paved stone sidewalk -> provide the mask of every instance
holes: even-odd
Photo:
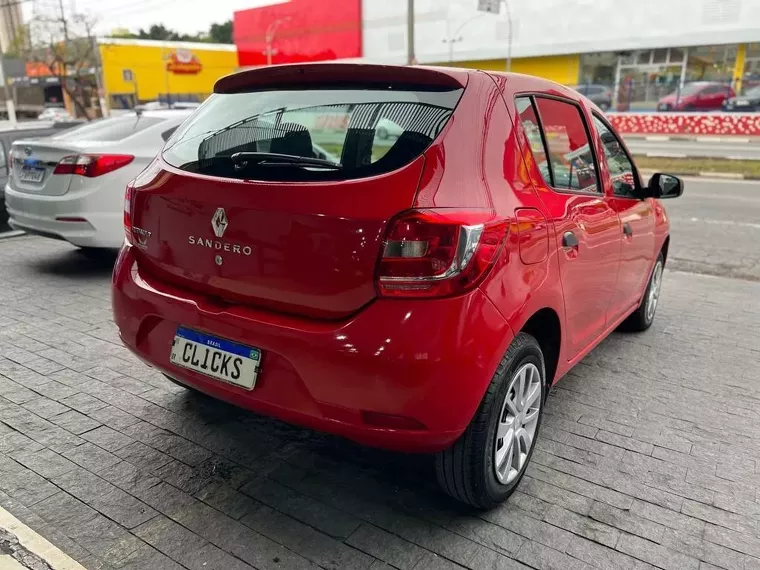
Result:
[[[612,335],[552,391],[539,444],[527,477],[508,504],[484,515],[462,509],[437,492],[430,458],[385,453],[271,421],[177,388],[136,360],[120,345],[110,317],[109,268],[93,264],[67,245],[33,237],[0,242],[0,504],[89,569],[191,570],[296,569],[497,569],[734,570],[760,570],[760,283],[668,272],[658,318],[652,330],[642,335]]]

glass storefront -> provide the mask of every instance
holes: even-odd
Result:
[[[748,44],[746,50],[746,54],[742,85],[742,91],[744,94],[748,90],[759,85],[760,85],[760,43],[755,43],[753,44]]]
[[[694,82],[709,82],[723,85],[725,90],[728,86],[735,88],[740,86],[734,77],[739,47],[735,45],[719,45],[676,48],[666,48],[620,52],[607,52],[581,55],[579,83],[604,85],[614,91],[618,110],[655,110],[662,99],[671,95],[679,100],[683,91],[694,90]],[[760,83],[760,44],[750,44],[747,48],[744,83],[741,88]]]

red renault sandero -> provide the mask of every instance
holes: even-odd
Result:
[[[127,187],[124,205],[125,241],[113,272],[113,311],[123,342],[139,357],[177,383],[265,415],[387,449],[437,453],[436,474],[445,492],[478,508],[490,508],[505,500],[516,488],[531,457],[549,388],[615,328],[641,331],[651,326],[657,306],[669,244],[669,222],[659,199],[680,196],[683,182],[673,176],[655,173],[645,185],[622,141],[597,107],[577,92],[537,77],[457,69],[328,63],[278,66],[243,71],[218,80],[214,94],[169,138],[159,156]]]

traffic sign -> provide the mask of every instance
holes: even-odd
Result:
[[[500,10],[501,0],[478,0],[478,10],[484,12],[495,14],[499,14]]]

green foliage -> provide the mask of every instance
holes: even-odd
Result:
[[[209,31],[196,34],[181,34],[176,31],[169,28],[162,24],[155,24],[150,26],[147,30],[140,28],[136,33],[125,29],[118,29],[113,31],[109,37],[118,38],[139,39],[169,41],[178,41],[208,43],[224,43],[229,44],[233,43],[232,34],[232,21],[229,20],[220,24],[218,23],[211,24]]]

